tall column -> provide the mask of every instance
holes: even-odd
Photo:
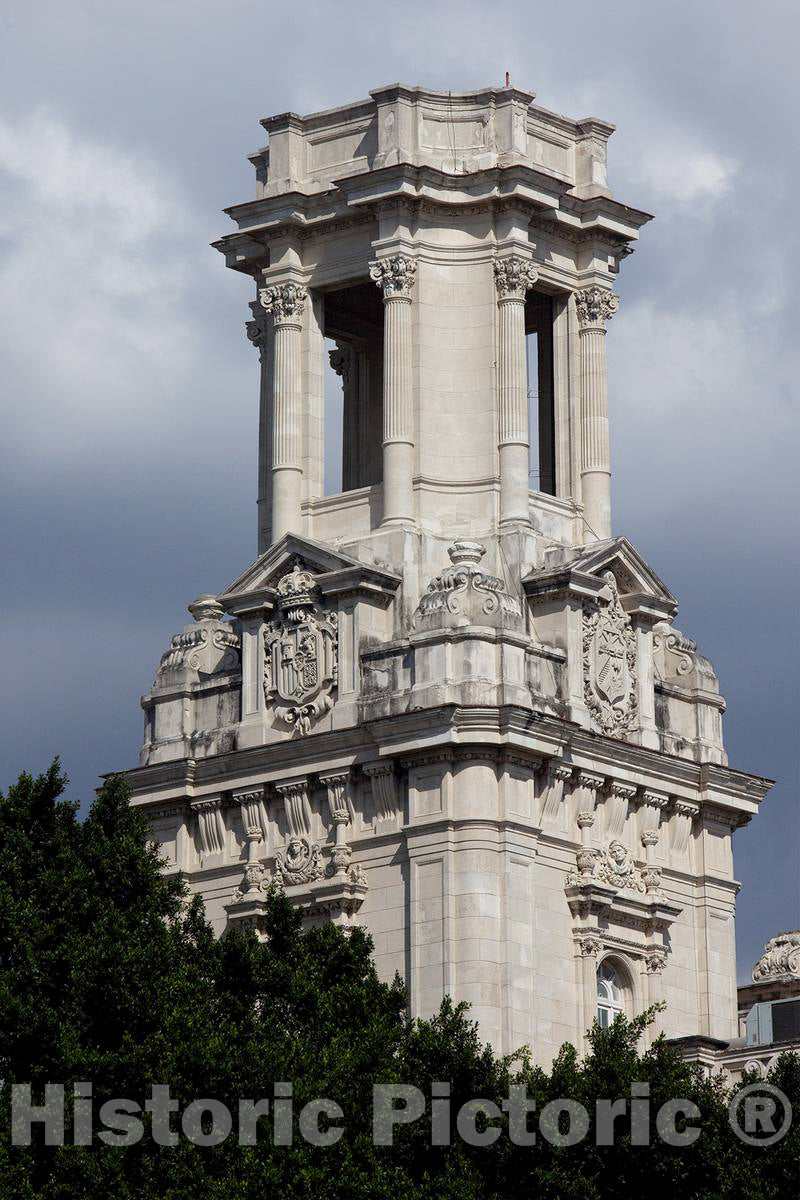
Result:
[[[307,294],[305,287],[292,283],[264,287],[260,292],[261,305],[273,315],[274,327],[272,502],[272,542],[290,532],[302,533],[301,507],[302,489],[302,430],[301,349],[302,317]]]
[[[271,484],[272,462],[272,426],[273,422],[272,387],[270,355],[270,323],[259,302],[252,302],[250,306],[254,318],[246,323],[247,338],[258,349],[260,366],[258,469],[257,524],[257,543],[259,556],[267,549],[271,540]]]
[[[513,255],[495,261],[494,268],[499,310],[498,379],[499,416],[498,437],[500,480],[500,522],[527,520],[529,516],[529,451],[528,390],[525,325],[525,294],[537,279],[537,272],[531,260]]]
[[[608,289],[594,285],[575,293],[580,339],[582,394],[581,433],[581,474],[585,529],[585,540],[604,539],[611,536],[607,361],[605,341],[605,322],[615,314],[619,306],[619,298]]]
[[[383,524],[412,521],[414,514],[412,481],[414,461],[414,426],[412,400],[411,303],[416,263],[406,256],[398,255],[377,260],[370,264],[370,276],[382,290],[384,306],[383,466]]]
[[[341,491],[345,492],[358,486],[357,479],[357,457],[360,440],[357,379],[354,360],[355,353],[352,347],[346,343],[337,340],[335,349],[329,351],[329,360],[331,368],[342,381],[342,414],[342,472]]]

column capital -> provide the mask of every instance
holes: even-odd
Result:
[[[287,324],[293,324],[300,325],[307,296],[307,289],[302,285],[293,282],[281,283],[260,288],[259,297],[262,307],[273,316],[276,325]]]
[[[395,299],[410,301],[417,265],[414,259],[403,255],[396,255],[374,260],[369,264],[370,277],[382,291],[384,301]]]
[[[577,942],[581,956],[586,957],[595,958],[603,951],[603,945],[601,937],[591,934],[578,937]]]
[[[338,344],[335,348],[329,351],[329,360],[331,368],[337,376],[341,378],[345,387],[349,380],[352,364],[352,352],[348,346]]]
[[[246,332],[248,339],[257,349],[259,353],[259,358],[263,363],[267,345],[269,326],[266,316],[254,316],[255,317],[245,323]]]
[[[595,285],[574,292],[578,320],[581,330],[592,329],[603,329],[605,322],[615,315],[619,307],[619,297],[608,288]]]
[[[511,300],[524,301],[526,293],[534,284],[538,277],[538,271],[532,260],[516,255],[494,260],[494,274],[498,297],[498,301]]]

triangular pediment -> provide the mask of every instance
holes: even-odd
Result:
[[[614,576],[623,604],[627,598],[651,605],[666,618],[671,618],[677,610],[679,603],[660,578],[624,536],[597,542],[575,550],[559,550],[547,556],[543,568],[532,572],[522,581],[528,595],[560,585],[599,582],[609,570]]]
[[[573,563],[577,568],[589,574],[600,575],[609,570],[614,574],[620,594],[641,593],[656,597],[677,606],[677,600],[663,582],[626,538],[618,537],[583,548]]]
[[[289,533],[269,548],[219,596],[219,600],[228,611],[235,611],[247,597],[261,597],[268,602],[281,578],[296,566],[311,573],[321,583],[328,584],[327,591],[342,590],[347,586],[369,585],[372,590],[392,594],[400,584],[399,577],[383,569],[366,564],[339,550],[297,534]]]

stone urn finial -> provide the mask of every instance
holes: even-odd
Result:
[[[479,542],[459,539],[447,547],[450,565],[428,583],[427,590],[422,596],[412,619],[413,628],[446,624],[451,625],[518,625],[522,617],[521,607],[517,598],[510,593],[503,579],[489,574],[479,566],[486,553],[486,547]]]
[[[486,553],[486,547],[478,542],[460,540],[453,543],[448,549],[447,553],[454,566],[459,566],[465,564],[477,565]]]
[[[214,594],[201,594],[193,603],[188,606],[188,610],[196,622],[200,622],[206,620],[221,620],[225,612]]]

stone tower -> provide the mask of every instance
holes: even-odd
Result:
[[[605,330],[618,305],[613,278],[649,216],[612,198],[605,170],[609,123],[568,119],[537,106],[532,94],[512,87],[453,94],[393,84],[360,102],[303,117],[288,112],[263,121],[270,145],[253,155],[257,197],[227,211],[237,228],[215,244],[230,266],[255,282],[247,334],[261,357],[257,559],[221,595],[204,595],[189,607],[193,622],[173,638],[146,697],[142,765],[130,773],[135,803],[146,807],[168,865],[204,896],[214,927],[261,926],[266,887],[277,880],[309,920],[364,924],[373,935],[379,972],[405,979],[414,1014],[431,1014],[446,993],[470,1003],[484,1035],[502,1053],[527,1042],[545,1063],[565,1039],[579,1045],[590,1021],[666,999],[665,1033],[730,1038],[737,1030],[732,833],[756,812],[769,782],[728,768],[722,741],[723,702],[712,666],[672,624],[677,600],[626,539],[612,533]],[[324,495],[326,358],[343,387],[342,492]]]

